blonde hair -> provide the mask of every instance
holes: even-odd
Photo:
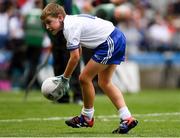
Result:
[[[63,7],[55,3],[49,3],[43,10],[40,18],[42,19],[40,20],[45,20],[48,16],[57,17],[58,17],[59,14],[63,16],[64,18],[66,15],[66,13]]]

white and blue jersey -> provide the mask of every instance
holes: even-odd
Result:
[[[67,41],[67,49],[69,50],[73,50],[79,48],[80,46],[92,49],[94,49],[94,54],[92,57],[93,60],[99,63],[106,64],[120,64],[121,61],[124,61],[125,57],[125,52],[126,40],[123,34],[119,29],[115,28],[113,24],[111,22],[89,15],[81,14],[79,15],[66,15],[64,21],[64,27],[63,32],[65,37]]]

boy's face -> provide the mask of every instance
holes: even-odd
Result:
[[[63,29],[63,17],[61,16],[56,17],[48,16],[44,21],[46,29],[52,33],[54,35],[56,35],[59,31]]]

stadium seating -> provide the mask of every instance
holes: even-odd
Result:
[[[140,65],[140,67],[145,67],[160,66],[170,62],[171,63],[175,65],[176,66],[180,66],[180,53],[164,52],[166,53],[153,52],[149,52],[151,53],[145,53],[134,55],[132,55],[128,56],[128,60],[134,61]]]

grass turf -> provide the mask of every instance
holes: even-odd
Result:
[[[47,100],[41,95],[39,91],[35,91],[31,92],[26,102],[23,101],[24,93],[21,91],[17,93],[15,92],[0,92],[0,137],[180,137],[180,107],[179,109],[180,101],[180,90],[169,90],[144,90],[137,94],[124,94],[125,99],[128,106],[132,114],[138,119],[139,123],[137,127],[133,129],[127,134],[122,135],[118,134],[111,134],[111,131],[117,127],[119,122],[117,112],[114,107],[110,101],[106,96],[102,95],[96,95],[95,104],[95,124],[93,128],[78,128],[80,129],[66,127],[64,120],[75,115],[79,115],[81,108],[81,106],[72,103],[68,104],[56,104],[51,102]]]

